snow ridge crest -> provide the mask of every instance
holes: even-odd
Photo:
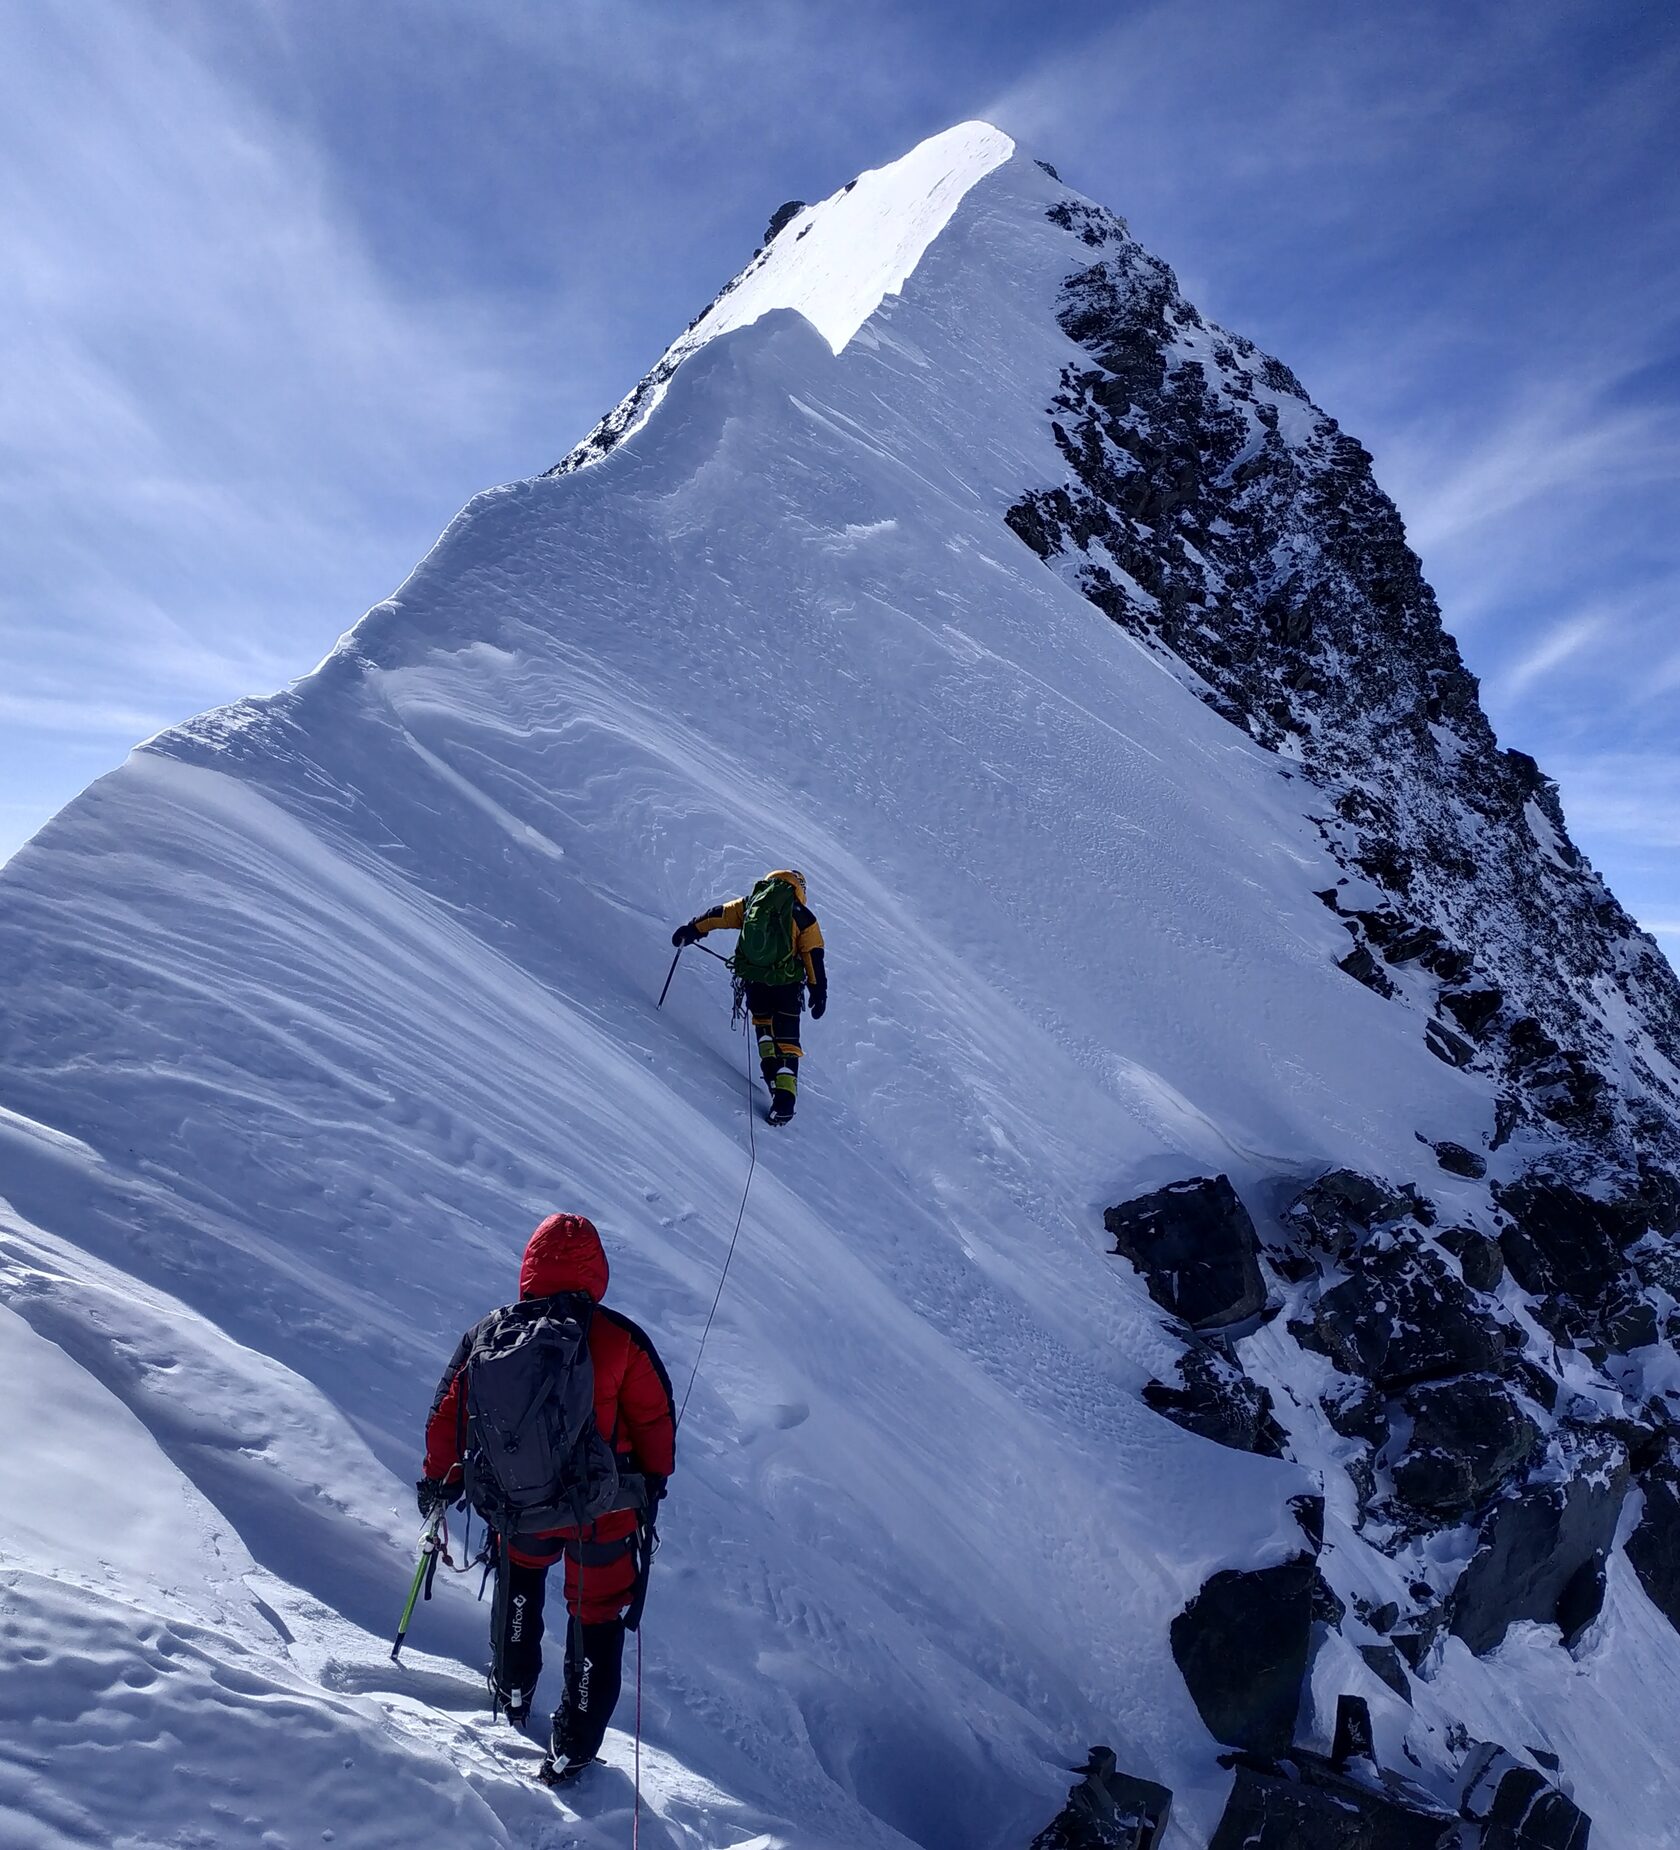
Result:
[[[550,473],[569,473],[598,461],[647,421],[681,362],[718,336],[749,325],[775,310],[792,308],[812,323],[838,355],[888,295],[898,293],[973,186],[1016,154],[1014,140],[989,123],[971,120],[929,138],[890,165],[865,172],[822,202],[778,211],[763,244],[748,264],[683,332],[638,385]]]

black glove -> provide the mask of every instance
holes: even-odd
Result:
[[[668,1481],[666,1477],[651,1473],[644,1473],[644,1480],[646,1495],[646,1520],[651,1524],[655,1510],[666,1495]]]
[[[456,1503],[462,1495],[463,1486],[460,1480],[451,1482],[430,1478],[423,1478],[416,1483],[417,1507],[422,1518],[428,1520],[438,1511]]]
[[[698,942],[702,934],[692,920],[680,926],[673,932],[671,940],[674,947],[682,948]]]
[[[810,994],[810,1013],[814,1020],[821,1019],[827,1008],[827,987],[823,986],[812,990]]]

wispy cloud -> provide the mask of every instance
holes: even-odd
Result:
[[[469,492],[508,471],[486,460],[530,380],[530,342],[492,303],[417,299],[375,263],[317,145],[267,101],[216,68],[188,28],[193,16],[91,1],[75,8],[4,7],[8,57],[0,65],[0,230],[10,284],[0,300],[0,522],[8,555],[0,600],[0,681],[6,688],[0,774],[11,792],[69,795],[53,768],[69,735],[105,736],[107,754],[200,706],[289,680],[399,577]]]
[[[1607,618],[1601,613],[1586,613],[1558,622],[1507,666],[1499,680],[1498,695],[1506,704],[1514,703],[1535,683],[1565,664],[1606,628]]]
[[[1559,768],[1566,782],[1567,806],[1571,823],[1600,834],[1616,837],[1632,847],[1660,850],[1680,849],[1680,750],[1602,752],[1587,758],[1560,759]]]

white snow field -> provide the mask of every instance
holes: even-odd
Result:
[[[158,736],[71,805],[0,873],[0,1342],[9,1408],[0,1519],[0,1842],[12,1848],[629,1844],[634,1680],[600,1771],[558,1801],[529,1778],[536,1751],[484,1717],[478,1582],[441,1575],[399,1668],[386,1655],[414,1558],[419,1431],[437,1374],[461,1328],[511,1295],[529,1228],[556,1206],[594,1217],[614,1264],[610,1299],[651,1332],[683,1392],[748,1172],[750,1064],[720,965],[687,953],[661,1013],[671,927],[775,865],[801,866],[829,943],[832,1007],[812,1025],[796,1123],[765,1131],[737,1253],[685,1422],[646,1623],[642,1842],[659,1850],[1026,1850],[1093,1741],[1175,1790],[1173,1850],[1206,1844],[1230,1783],[1168,1651],[1168,1624],[1211,1572],[1297,1553],[1290,1496],[1320,1487],[1313,1469],[1218,1448],[1147,1410],[1138,1391],[1179,1353],[1131,1266],[1108,1253],[1101,1208],[1181,1176],[1227,1172],[1260,1220],[1327,1163],[1453,1190],[1417,1136],[1473,1138],[1493,1122],[1488,1087],[1428,1053],[1420,1013],[1380,1000],[1335,967],[1348,938],[1312,893],[1337,878],[1306,815],[1314,796],[1040,563],[1000,518],[1022,488],[1061,474],[1044,409],[1075,350],[1056,326],[1055,293],[1083,248],[1044,213],[1069,192],[990,127],[966,124],[801,216],[702,330],[640,426],[599,462],[477,496],[404,586],[297,685]],[[1574,1659],[1534,1626],[1479,1663],[1455,1641],[1411,1712],[1332,1637],[1319,1678],[1367,1694],[1392,1761],[1405,1734],[1425,1779],[1451,1765],[1441,1719],[1561,1752],[1603,1850],[1671,1844],[1680,1645],[1617,1556],[1604,1618]],[[1380,1590],[1397,1569],[1354,1537],[1332,1493],[1324,1571],[1341,1592]],[[1261,1379],[1287,1351],[1271,1329],[1247,1345]],[[1645,1757],[1622,1725],[1631,1709],[1657,1717]]]

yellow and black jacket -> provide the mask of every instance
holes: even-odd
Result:
[[[803,877],[793,870],[773,870],[765,878],[784,881],[794,889],[796,901],[792,916],[792,950],[803,965],[805,982],[813,997],[826,994],[827,983],[824,956],[824,941],[819,923],[805,903],[805,887]],[[701,937],[716,929],[741,929],[749,896],[742,896],[715,905],[691,922]]]

